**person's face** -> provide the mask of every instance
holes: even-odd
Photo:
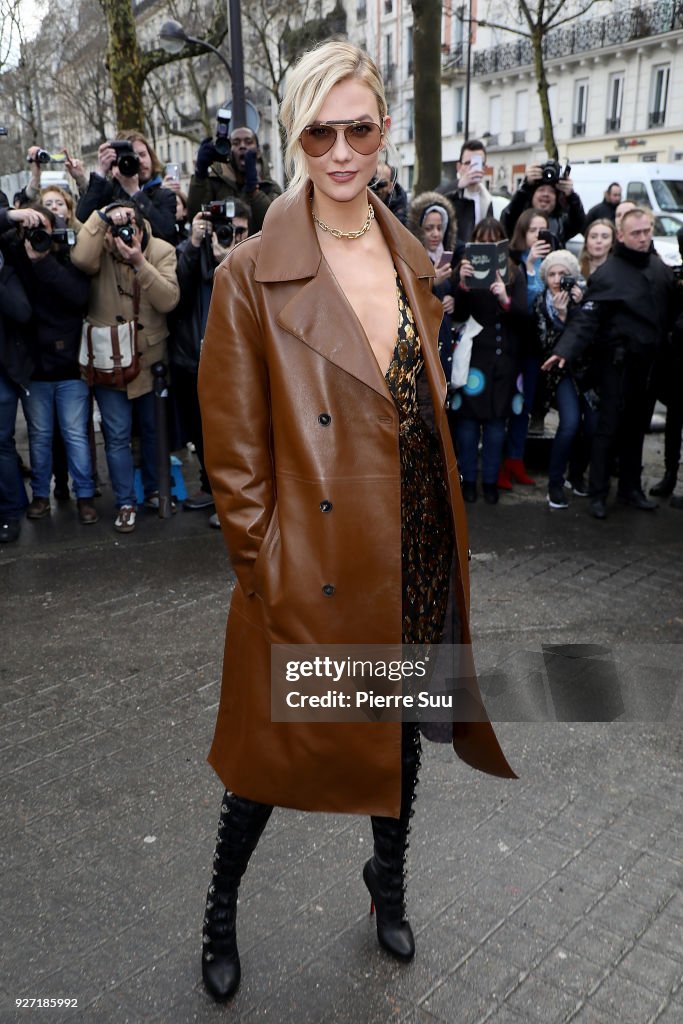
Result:
[[[540,230],[547,229],[547,222],[544,217],[534,216],[531,221],[527,230],[525,240],[526,246],[529,250],[538,239],[538,233]]]
[[[586,237],[586,250],[589,256],[594,259],[603,259],[608,253],[611,247],[613,239],[613,233],[607,226],[597,224],[589,227]]]
[[[375,174],[378,164],[377,152],[382,144],[380,139],[377,151],[366,155],[357,152],[348,144],[340,124],[333,147],[320,157],[311,157],[304,153],[307,171],[316,191],[337,202],[349,202],[365,191],[367,183]],[[315,122],[333,122],[353,120],[372,122],[382,126],[376,96],[366,84],[356,78],[347,78],[333,86],[315,118]],[[390,119],[386,117],[384,127],[389,128]]]
[[[546,278],[546,283],[549,290],[553,295],[557,294],[560,290],[560,281],[563,276],[567,276],[569,272],[566,267],[565,267],[560,264],[555,264],[547,271]]]
[[[630,216],[620,227],[618,233],[619,240],[628,248],[635,251],[644,252],[648,251],[651,246],[653,225],[651,219],[646,215]]]
[[[390,168],[387,164],[381,163],[377,166],[376,177],[380,180],[385,182],[386,184],[376,187],[374,191],[382,200],[385,200],[389,194],[391,189],[391,185],[392,173]]]
[[[555,190],[551,185],[541,185],[535,191],[533,197],[533,205],[544,212],[551,213],[554,209],[557,202],[557,198]]]
[[[237,128],[230,134],[231,148],[231,153],[234,163],[238,170],[244,171],[246,153],[250,150],[258,150],[257,142],[253,132],[247,128]]]
[[[623,217],[625,213],[632,209],[635,209],[635,203],[628,201],[624,201],[618,205],[615,211],[615,225],[618,231]]]
[[[607,198],[607,202],[616,206],[621,202],[622,194],[621,186],[615,185],[608,190]]]
[[[63,196],[57,192],[46,192],[42,199],[42,204],[53,213],[57,216],[68,220],[69,216],[69,208]]]
[[[246,238],[248,234],[248,221],[245,217],[236,216],[232,218],[233,230],[233,242],[231,248],[238,244]]]
[[[442,219],[441,215],[436,211],[432,211],[424,219],[422,225],[423,244],[428,251],[433,252],[438,248],[442,241],[444,233]]]
[[[462,154],[462,158],[458,164],[458,170],[461,172],[469,171],[472,165],[472,159],[475,158],[475,164],[479,163],[482,171],[486,161],[484,150],[475,150],[465,149]]]
[[[132,147],[139,159],[140,163],[140,169],[138,175],[139,181],[144,183],[152,177],[152,159],[146,145],[138,140],[132,141]]]

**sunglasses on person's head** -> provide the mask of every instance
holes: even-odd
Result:
[[[361,155],[370,155],[379,149],[384,132],[381,126],[371,121],[347,120],[320,122],[309,125],[304,128],[300,138],[302,148],[308,156],[317,157],[324,155],[331,150],[336,141],[338,132],[343,131],[347,143],[353,150]]]

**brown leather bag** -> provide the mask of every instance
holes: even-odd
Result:
[[[138,319],[140,292],[137,280],[134,285],[133,303],[134,307],[134,319],[114,326],[94,326],[85,321],[83,325],[79,355],[79,363],[89,386],[100,385],[116,388],[123,388],[138,376],[141,370],[139,354],[137,347]]]

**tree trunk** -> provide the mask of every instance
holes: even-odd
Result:
[[[548,94],[548,82],[542,53],[543,37],[540,27],[536,26],[531,35],[537,88],[543,123],[543,137],[547,155],[553,159],[558,160],[559,158],[557,145],[555,140]]]
[[[107,64],[114,103],[116,125],[119,130],[134,129],[144,131],[145,119],[142,90],[143,80],[141,69],[140,52],[137,37],[132,0],[101,0],[106,19],[109,39],[107,54]]]
[[[441,107],[441,28],[442,6],[441,0],[412,0],[413,20],[414,98],[415,147],[416,153],[413,194],[433,189],[438,185],[442,176]]]

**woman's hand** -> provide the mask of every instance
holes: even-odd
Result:
[[[434,283],[438,285],[451,276],[452,272],[452,267],[448,263],[442,266],[435,267],[435,279]]]
[[[474,270],[470,261],[466,259],[463,259],[460,264],[459,273],[460,279],[460,283],[463,287],[468,288],[468,279],[474,276]]]
[[[65,147],[63,151],[65,155],[65,168],[70,175],[74,180],[80,192],[85,189],[87,185],[87,179],[82,161],[70,155]]]
[[[166,175],[163,179],[162,186],[176,193],[180,192],[181,186],[180,181],[176,178],[170,175]]]
[[[495,295],[501,305],[505,306],[509,305],[510,300],[509,299],[506,288],[499,271],[496,271],[496,279],[490,287],[491,294]]]
[[[37,211],[29,208],[21,209],[10,209],[7,214],[8,219],[13,223],[19,226],[23,226],[29,228],[42,226],[40,215]]]
[[[569,293],[574,303],[579,304],[583,297],[583,290],[579,284],[574,285]]]
[[[195,216],[192,222],[190,239],[193,246],[199,248],[204,238],[212,235],[212,226],[210,221],[206,217],[204,213],[200,211]]]
[[[31,146],[28,150],[27,155],[27,159],[30,163],[31,176],[31,180],[34,186],[38,188],[40,187],[41,174],[41,164],[36,160],[36,156],[40,150],[41,147],[37,146]]]
[[[442,298],[442,304],[444,312],[449,315],[453,313],[455,304],[454,299],[452,295],[447,295]]]
[[[560,320],[565,321],[567,317],[567,313],[569,301],[569,292],[564,290],[560,290],[551,296],[554,309]]]
[[[137,231],[132,239],[130,245],[126,243],[118,236],[113,237],[114,246],[123,262],[128,263],[136,269],[141,267],[145,259],[141,246],[141,239]]]
[[[545,241],[537,239],[530,248],[526,263],[528,272],[535,272],[535,264],[536,260],[545,258],[551,251],[551,247],[549,243]]]
[[[551,355],[541,366],[541,370],[546,371],[550,370],[553,366],[558,365],[560,369],[564,368],[566,364],[566,360],[564,358],[557,355]]]

